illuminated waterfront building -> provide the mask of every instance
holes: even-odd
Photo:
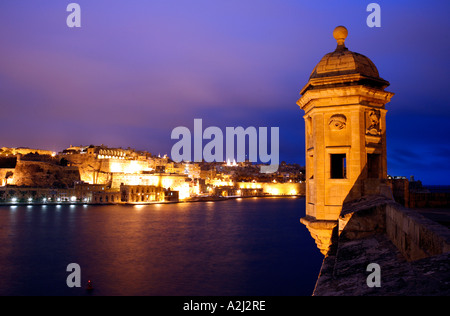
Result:
[[[165,192],[163,188],[157,186],[135,185],[121,185],[120,190],[121,202],[136,203],[142,203],[160,201],[165,201]]]

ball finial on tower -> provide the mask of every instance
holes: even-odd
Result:
[[[345,46],[345,39],[346,39],[348,35],[348,31],[346,27],[342,26],[338,26],[334,29],[333,34],[333,35],[336,40],[338,44],[338,46]]]

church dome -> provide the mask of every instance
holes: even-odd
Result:
[[[338,45],[335,51],[327,54],[323,57],[311,73],[310,79],[332,77],[346,75],[358,74],[369,79],[375,79],[380,80],[379,73],[373,62],[367,57],[361,54],[349,50],[345,46],[345,40],[348,34],[347,28],[339,26],[334,29],[333,35],[337,41]]]

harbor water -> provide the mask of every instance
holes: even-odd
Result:
[[[239,199],[216,202],[205,202],[130,206],[118,205],[21,205],[0,207],[0,295],[71,295],[179,296],[307,296],[312,294],[323,258],[306,228],[298,220],[305,215],[305,199],[301,197],[259,198]],[[69,287],[67,281],[72,279],[74,270],[66,269],[70,263],[77,263],[82,287]],[[85,286],[90,279],[95,290],[87,291]]]

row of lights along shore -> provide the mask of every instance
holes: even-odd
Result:
[[[44,204],[48,203],[55,204],[73,204],[81,202],[79,201],[78,201],[76,196],[72,196],[69,200],[62,200],[61,198],[57,198],[54,202],[51,198],[46,198],[35,200],[32,198],[28,198],[27,201],[28,204],[35,203]],[[19,201],[16,197],[12,197],[10,201],[10,203],[14,204],[18,204],[20,202]],[[85,198],[84,197],[83,203],[87,203],[89,199]]]

